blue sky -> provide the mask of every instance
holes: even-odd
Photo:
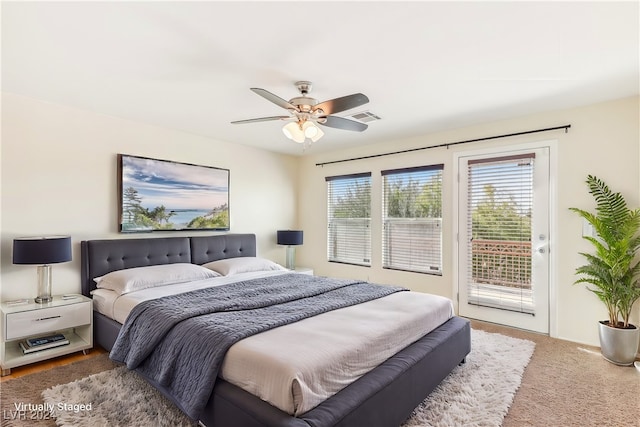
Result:
[[[127,156],[123,156],[123,171],[122,182],[123,188],[134,187],[142,198],[142,205],[146,208],[151,208],[162,205],[169,209],[210,209],[228,203],[228,171],[209,167],[192,165]]]

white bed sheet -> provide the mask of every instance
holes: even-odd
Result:
[[[200,289],[232,283],[239,281],[284,274],[289,273],[289,271],[274,270],[270,271],[241,273],[230,276],[223,276],[214,278],[144,289],[142,290],[120,295],[113,291],[106,289],[97,289],[92,291],[94,309],[102,314],[123,324],[131,311],[138,303],[148,300],[182,293]]]
[[[336,310],[264,332],[242,340],[230,348],[222,364],[220,376],[229,382],[259,397],[291,415],[299,415],[313,408],[393,355],[440,325],[453,316],[453,305],[449,299],[435,295],[413,292],[400,292],[361,304]],[[120,296],[111,291],[97,290],[93,292],[95,309],[122,324],[134,306],[145,300],[187,291],[270,275],[278,275],[284,272],[242,274],[144,290]]]

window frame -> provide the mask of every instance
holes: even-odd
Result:
[[[366,267],[371,267],[372,250],[371,249],[371,202],[372,172],[358,173],[325,177],[327,188],[327,238],[326,242],[327,246],[326,251],[328,262],[345,264]],[[351,252],[355,253],[361,248],[363,256],[363,262],[355,261],[347,256],[336,256],[337,250],[335,245],[337,236],[335,229],[336,223],[335,219],[340,217],[333,216],[336,205],[333,198],[334,189],[332,186],[334,182],[341,181],[345,182],[343,190],[347,190],[349,184],[346,182],[350,180],[354,183],[363,178],[367,178],[366,182],[369,188],[368,201],[368,222],[366,228],[367,234],[361,239],[356,238],[349,240],[354,246],[343,246],[342,249],[348,253]],[[359,248],[355,243],[362,244]],[[352,226],[351,229],[350,233],[353,231]],[[350,234],[349,237],[354,237]]]
[[[385,170],[381,171],[382,181],[382,210],[381,214],[382,242],[382,268],[385,269],[440,276],[443,274],[443,238],[442,215],[443,193],[442,188],[443,180],[444,164],[434,164],[421,166]],[[433,171],[439,172],[438,183],[440,188],[438,204],[439,202],[440,218],[430,216],[422,217],[400,217],[389,216],[389,191],[388,180],[390,176],[420,174]],[[395,241],[408,246],[408,250],[400,253],[400,257],[398,262],[391,261],[392,250],[389,245],[392,238],[390,234],[391,228],[391,222],[393,218],[399,219],[405,218],[405,228],[418,227],[427,230],[434,228],[438,229],[437,238],[437,253],[435,257],[439,258],[436,263],[428,263],[429,259],[433,259],[433,255],[426,258],[426,264],[412,267],[415,263],[415,256],[411,254],[414,246],[423,246],[422,250],[417,249],[418,252],[424,252],[425,239],[429,251],[432,247],[428,242],[429,237],[424,234],[420,236],[424,242],[419,239],[411,239],[416,234],[410,233],[406,239],[401,235],[395,236]],[[432,178],[419,177],[419,185],[423,186],[429,182]],[[420,218],[430,219],[432,221],[415,221]],[[397,224],[402,223],[398,219]]]

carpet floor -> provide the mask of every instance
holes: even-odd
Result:
[[[503,422],[502,427],[544,426],[555,427],[575,426],[586,427],[640,427],[640,371],[632,367],[622,367],[609,363],[602,357],[598,348],[552,338],[547,336],[483,322],[471,321],[472,328],[530,340],[536,343],[535,352],[524,374],[522,382],[511,407]]]
[[[511,406],[502,423],[503,427],[526,426],[599,426],[638,427],[640,418],[640,372],[634,368],[619,367],[606,362],[600,355],[598,349],[496,325],[473,321],[471,326],[475,329],[502,334],[535,342],[536,348]],[[100,372],[115,368],[115,364],[103,354],[89,359],[0,383],[1,406],[3,413],[1,426],[56,426],[52,419],[15,422],[7,420],[8,411],[15,410],[13,402],[42,402],[41,391],[58,384],[64,384]]]

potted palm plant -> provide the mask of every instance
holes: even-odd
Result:
[[[599,334],[602,354],[608,361],[620,365],[630,365],[634,363],[640,337],[640,329],[629,322],[633,306],[640,296],[640,284],[639,280],[640,264],[636,256],[640,248],[640,209],[629,209],[623,196],[619,193],[613,193],[603,181],[589,174],[586,181],[590,193],[594,196],[596,203],[595,214],[576,208],[570,208],[588,222],[595,232],[595,236],[582,236],[594,246],[595,253],[579,253],[586,258],[587,263],[577,268],[576,273],[579,277],[574,284],[581,283],[593,285],[587,288],[596,295],[606,306],[609,319],[599,322]]]

